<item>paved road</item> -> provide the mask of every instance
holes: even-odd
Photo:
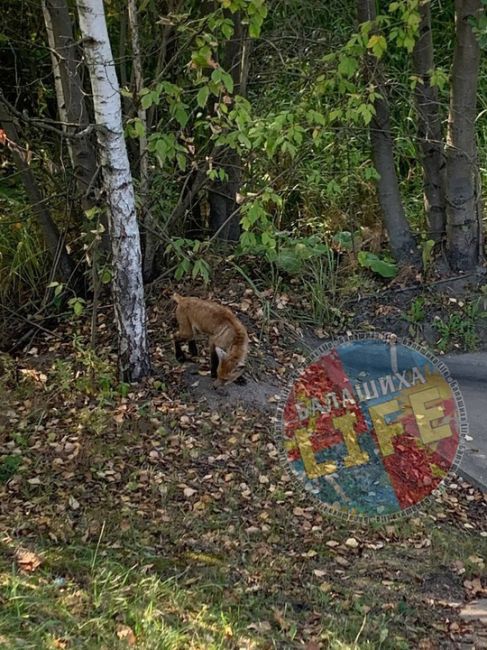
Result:
[[[466,407],[471,440],[466,441],[466,450],[459,468],[459,473],[472,482],[487,490],[487,352],[472,353],[456,355],[447,355],[441,358],[449,368],[451,375],[458,383],[464,399]]]

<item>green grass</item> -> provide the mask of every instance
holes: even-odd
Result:
[[[444,352],[454,347],[470,351],[477,349],[480,341],[478,331],[478,326],[486,322],[487,314],[482,297],[464,302],[455,301],[456,310],[443,319],[439,318],[434,322],[434,326],[440,337],[436,345],[440,351]]]
[[[437,617],[432,609],[426,617],[423,606],[410,587],[426,576],[434,576],[454,560],[479,551],[477,542],[457,530],[433,530],[432,543],[434,552],[416,550],[410,535],[418,535],[418,526],[405,521],[395,527],[399,542],[388,546],[368,559],[353,558],[353,567],[329,584],[313,568],[334,562],[330,554],[309,557],[306,563],[299,559],[302,580],[298,583],[292,566],[297,560],[291,556],[280,557],[277,548],[266,558],[251,557],[243,564],[208,553],[184,552],[172,557],[141,545],[127,545],[123,534],[118,542],[103,541],[103,529],[96,544],[41,544],[37,550],[43,564],[36,571],[25,573],[18,569],[13,559],[16,542],[9,540],[0,547],[0,648],[46,650],[57,648],[127,648],[126,641],[117,638],[125,625],[135,634],[137,648],[154,650],[299,647],[308,626],[312,637],[331,648],[415,648],[412,639],[428,635],[430,623]],[[255,556],[265,540],[261,535],[247,541],[247,552]],[[212,515],[203,527],[193,533],[200,535],[222,522]],[[342,530],[334,537],[340,539],[346,531]],[[246,571],[253,578],[245,581]]]
[[[126,646],[117,640],[117,625],[129,625],[138,640],[137,647],[169,649],[186,648],[215,648],[238,647],[249,641],[257,647],[262,647],[254,631],[277,643],[291,642],[296,634],[299,616],[290,605],[287,609],[289,628],[285,633],[273,629],[272,604],[279,601],[258,591],[237,597],[228,588],[226,570],[212,567],[195,572],[189,578],[183,570],[179,576],[167,578],[153,566],[158,557],[146,557],[148,565],[124,563],[113,551],[104,550],[98,558],[88,549],[72,546],[55,552],[46,550],[44,554],[44,567],[31,575],[18,573],[5,559],[0,562],[2,595],[5,600],[0,616],[0,643],[6,648],[22,647],[35,649],[54,648],[55,638],[69,641],[69,647],[98,648],[117,648]],[[363,617],[360,599],[346,606],[349,611],[346,625],[322,625],[322,633],[337,643],[357,635]],[[331,601],[316,588],[306,595],[318,605],[329,607]],[[379,623],[379,638],[387,622],[385,615],[380,621],[370,621],[364,633],[373,632]],[[266,582],[272,577],[263,575]]]
[[[69,647],[98,648],[124,648],[127,644],[116,637],[119,625],[128,625],[139,640],[137,648],[173,648],[204,647],[207,630],[211,630],[214,637],[209,647],[223,647],[225,628],[221,623],[220,613],[197,600],[193,591],[180,586],[177,577],[162,579],[155,570],[137,563],[131,565],[114,551],[102,550],[98,556],[95,548],[70,546],[57,549],[46,549],[43,554],[43,568],[32,574],[22,574],[11,568],[5,557],[1,563],[1,587],[6,600],[0,616],[0,642],[7,648],[17,647],[39,649],[61,647],[54,644],[60,640],[66,641]]]

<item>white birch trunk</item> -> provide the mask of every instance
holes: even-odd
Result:
[[[142,279],[140,239],[136,215],[134,192],[123,132],[120,93],[104,13],[103,0],[77,0],[77,4],[85,54],[91,81],[95,115],[105,191],[110,213],[109,223],[112,248],[114,277],[112,286],[119,343],[119,361],[123,379],[136,382],[149,373],[150,367],[148,348],[143,283]]]

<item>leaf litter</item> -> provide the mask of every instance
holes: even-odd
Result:
[[[213,639],[222,634],[227,647],[326,647],[328,643],[360,638],[389,647],[455,647],[465,638],[482,638],[478,620],[460,618],[460,607],[485,596],[486,496],[458,477],[418,516],[384,526],[346,524],[328,517],[311,499],[302,494],[281,464],[274,432],[276,399],[305,358],[297,343],[300,328],[278,318],[264,322],[260,299],[237,284],[223,295],[249,328],[252,340],[247,387],[232,386],[222,392],[214,391],[203,350],[196,366],[178,366],[170,349],[171,323],[167,321],[168,298],[164,297],[149,309],[155,376],[124,394],[118,392],[110,327],[101,328],[98,376],[106,374],[106,385],[91,385],[85,357],[73,348],[73,335],[88,347],[88,323],[65,324],[61,341],[42,336],[31,349],[14,360],[20,371],[17,385],[1,392],[0,465],[10,457],[21,459],[14,472],[0,483],[0,526],[4,561],[27,575],[49,570],[40,559],[45,551],[80,544],[95,550],[95,563],[112,552],[128,556],[147,574],[155,571],[164,581],[179,576],[178,585],[192,592],[215,580],[219,587],[203,587],[224,612],[241,611],[242,621],[206,633]],[[127,621],[119,622],[113,636],[127,645],[137,647],[142,635]],[[279,313],[293,303],[291,295],[275,298]],[[167,613],[188,626],[188,614],[171,612]],[[99,312],[99,325],[109,325],[109,312]],[[76,582],[76,567],[67,567],[66,574]]]

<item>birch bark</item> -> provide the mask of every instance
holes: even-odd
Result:
[[[104,188],[109,209],[109,227],[112,250],[112,262],[114,274],[112,286],[119,347],[119,361],[122,378],[129,381],[138,381],[150,372],[143,284],[142,277],[140,239],[136,215],[134,191],[123,131],[120,92],[108,34],[103,4],[103,0],[77,0],[80,27],[82,34],[85,55],[90,75],[99,148],[102,167]]]

